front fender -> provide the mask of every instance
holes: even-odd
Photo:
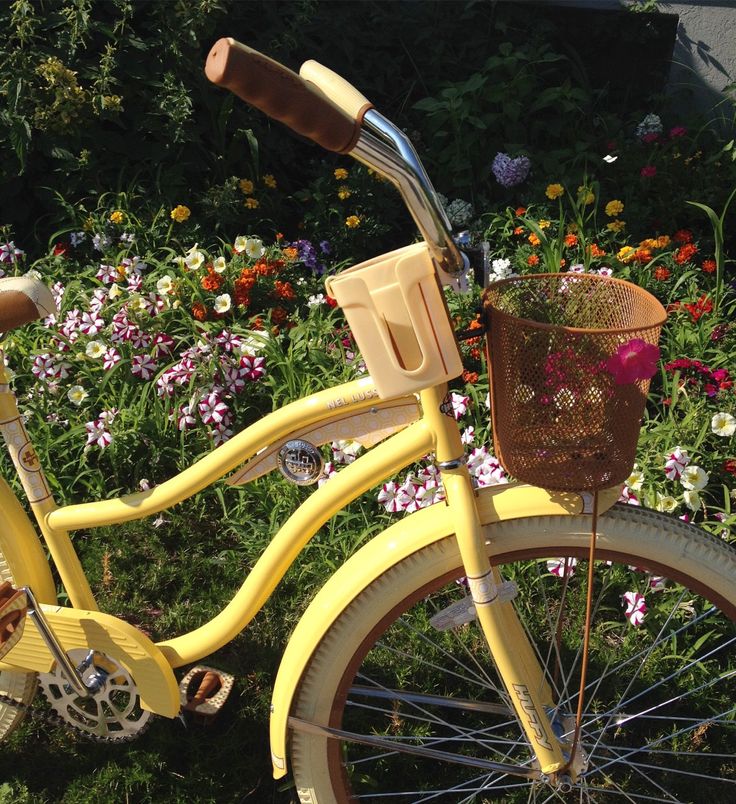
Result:
[[[287,773],[287,724],[294,694],[314,651],[340,613],[375,579],[395,564],[425,546],[454,533],[453,514],[449,506],[438,504],[422,510],[400,520],[366,544],[330,578],[311,603],[297,625],[284,652],[274,686],[270,724],[270,740],[274,778],[281,778]],[[531,516],[570,515],[591,512],[592,495],[548,491],[522,484],[508,484],[484,488],[478,491],[478,510],[483,526],[501,521]],[[617,501],[620,491],[619,487],[599,492],[598,512],[603,513]]]

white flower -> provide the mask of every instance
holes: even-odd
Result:
[[[78,406],[89,396],[88,392],[80,385],[75,385],[70,388],[67,395],[69,400],[74,404]]]
[[[214,303],[214,308],[215,312],[220,313],[224,313],[231,309],[231,298],[229,294],[225,293],[216,297]]]
[[[240,235],[236,237],[233,246],[233,250],[239,254],[245,251],[247,237]]]
[[[695,465],[689,465],[683,469],[680,479],[681,483],[685,489],[698,491],[704,488],[708,484],[709,476],[702,468]]]
[[[268,332],[264,331],[251,331],[243,338],[239,348],[242,354],[248,356],[253,356],[265,348],[270,336]]]
[[[216,258],[213,262],[213,266],[214,270],[218,273],[222,273],[226,270],[227,266],[226,259],[222,256]]]
[[[260,238],[250,237],[245,240],[244,248],[247,256],[252,259],[258,259],[265,253],[265,249]]]
[[[70,234],[70,241],[72,246],[76,247],[83,242],[86,238],[86,234],[83,230],[78,232],[74,232]]]
[[[462,443],[468,445],[473,443],[475,439],[474,427],[471,425],[464,430],[461,435],[461,439]]]
[[[88,342],[85,352],[88,357],[95,359],[102,357],[108,348],[102,342],[93,340]]]
[[[178,268],[183,269],[186,267],[186,258],[182,256],[177,256],[172,258],[172,261]]]
[[[450,400],[455,419],[458,420],[467,412],[470,401],[469,397],[453,392],[452,391]]]
[[[683,494],[683,499],[684,503],[691,511],[696,512],[701,508],[701,500],[698,491],[694,490],[686,490]]]
[[[491,262],[492,274],[489,278],[492,281],[500,280],[508,277],[512,275],[511,264],[510,259],[500,258],[499,259],[495,259]]]
[[[658,115],[651,113],[646,115],[644,119],[637,126],[635,134],[637,138],[641,140],[646,136],[650,134],[661,134],[663,130],[663,127],[661,119]]]
[[[158,280],[156,285],[158,292],[165,295],[171,293],[173,289],[173,281],[170,275],[166,274]]]
[[[195,245],[187,254],[184,260],[184,265],[191,271],[196,271],[205,263],[205,257],[204,253],[197,249],[196,243]]]
[[[609,154],[605,155],[602,160],[609,164],[613,163],[614,162],[618,159],[618,156],[614,156]]]
[[[332,450],[334,463],[339,464],[348,464],[354,462],[358,454],[363,447],[358,441],[352,440],[343,440],[333,441],[331,446]]]
[[[644,474],[635,463],[630,476],[625,481],[625,483],[628,488],[636,491],[641,489],[644,481]]]
[[[727,412],[718,412],[712,417],[711,424],[711,429],[714,434],[724,437],[731,437],[736,431],[736,418]]]
[[[311,307],[315,306],[319,306],[325,302],[325,295],[321,293],[314,295],[310,295],[307,301],[307,305]]]
[[[677,507],[677,503],[676,499],[670,496],[661,494],[657,491],[657,499],[656,510],[668,513],[673,513]]]

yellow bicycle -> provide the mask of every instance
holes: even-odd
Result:
[[[578,561],[588,556],[593,496],[586,492],[556,492],[519,483],[479,487],[470,474],[460,433],[447,401],[447,382],[462,370],[439,284],[459,287],[467,269],[430,182],[407,139],[351,86],[315,62],[305,64],[302,77],[227,38],[212,47],[206,74],[330,149],[351,154],[397,184],[425,240],[350,269],[329,281],[357,336],[371,375],[289,404],[252,425],[178,475],[151,490],[110,499],[60,507],[54,502],[0,359],[0,428],[45,544],[8,484],[0,477],[0,579],[26,591],[29,612],[21,635],[0,662],[0,736],[7,736],[25,714],[39,678],[52,705],[76,730],[113,739],[133,738],[153,714],[175,718],[183,706],[175,671],[200,660],[234,639],[260,610],[303,547],[323,524],[358,496],[430,453],[444,489],[444,500],[405,517],[366,544],[329,579],[299,621],[285,649],[273,690],[270,735],[274,777],[292,773],[301,801],[483,802],[488,801],[731,801],[736,793],[734,643],[736,553],[725,543],[671,516],[616,503],[618,487],[597,492],[597,547],[590,603]],[[215,482],[244,483],[278,468],[295,483],[313,483],[320,470],[319,446],[336,439],[357,439],[371,448],[313,493],[281,527],[230,602],[217,616],[193,631],[154,644],[142,631],[99,609],[68,534],[74,531],[148,517],[175,505]],[[53,310],[50,294],[37,279],[0,279],[0,332]],[[632,586],[648,595],[650,610],[642,628],[631,627],[620,604]],[[71,604],[60,607],[47,551]],[[589,660],[582,658],[586,608],[592,613]]]

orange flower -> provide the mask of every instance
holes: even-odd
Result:
[[[201,286],[207,291],[216,291],[223,285],[224,281],[223,277],[215,271],[211,264],[207,266],[207,276],[204,276],[201,280]]]
[[[665,281],[670,278],[671,272],[667,267],[663,266],[658,266],[654,272],[654,278],[659,281]]]
[[[717,264],[716,264],[715,260],[709,259],[703,261],[702,266],[702,270],[706,273],[712,273],[716,272],[717,268]]]
[[[519,217],[525,214],[527,210],[525,206],[521,206],[515,209],[515,216]]]
[[[575,248],[578,244],[578,237],[574,234],[570,233],[565,236],[564,241],[565,245],[570,248]]]
[[[195,319],[200,321],[204,321],[206,319],[207,315],[206,307],[200,302],[195,302],[192,307],[192,314]]]
[[[674,258],[677,263],[681,265],[689,261],[698,251],[698,247],[692,242],[687,242],[675,251]]]
[[[528,236],[528,239],[532,246],[537,247],[540,243],[540,238],[535,234],[533,233]]]
[[[463,379],[466,383],[473,384],[477,383],[479,378],[478,372],[464,370],[462,376]]]
[[[287,311],[282,307],[277,307],[272,310],[271,317],[271,322],[275,325],[279,325],[283,324],[286,320],[288,316]]]
[[[606,255],[606,252],[596,244],[594,243],[589,246],[589,251],[592,257],[602,257]]]
[[[295,297],[295,293],[293,287],[289,282],[284,282],[277,279],[274,286],[274,292],[277,297],[286,301],[292,301]]]
[[[523,234],[525,230],[523,226],[519,226],[514,229],[513,234],[515,235],[519,235]]]
[[[289,260],[295,260],[298,256],[298,249],[294,247],[285,247],[282,252],[285,258]]]
[[[527,259],[527,264],[530,266],[535,266],[539,264],[539,256],[535,254],[531,254]]]
[[[637,248],[634,252],[631,259],[642,264],[649,262],[652,258],[652,252],[647,248]]]
[[[469,353],[471,358],[476,359],[480,359],[481,355],[480,350],[477,348],[472,348]]]

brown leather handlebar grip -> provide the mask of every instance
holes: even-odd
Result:
[[[205,72],[208,79],[217,85],[227,89],[269,116],[285,124],[295,131],[311,139],[328,150],[347,154],[354,147],[360,132],[360,125],[335,105],[316,87],[300,78],[297,74],[270,58],[230,38],[221,38],[213,46],[207,58]]]

